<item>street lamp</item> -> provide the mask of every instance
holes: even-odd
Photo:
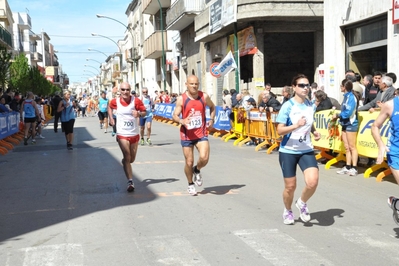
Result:
[[[158,2],[160,9],[160,23],[162,39],[162,65],[163,75],[164,87],[164,91],[166,91],[166,66],[165,57],[164,42],[164,38],[163,21],[163,17],[162,6],[160,2],[160,0],[158,0]]]
[[[100,61],[88,58],[86,58],[86,61],[94,61],[100,64],[101,66],[102,64]]]
[[[122,72],[121,70],[122,66],[122,52],[120,47],[117,42],[116,42],[112,39],[106,36],[95,33],[91,33],[92,36],[96,36],[105,38],[113,42],[118,48],[120,55],[120,65],[119,69],[120,67],[119,71]]]
[[[107,58],[110,57],[103,52],[95,49],[89,48],[87,49],[90,51],[94,51],[100,53],[101,53],[107,57]],[[111,86],[112,88],[112,63],[110,69],[110,74]],[[97,61],[92,59],[86,59],[87,61],[90,60]],[[99,62],[98,60],[97,62],[98,62],[101,64],[103,64]]]
[[[88,48],[89,51],[93,51],[101,53],[106,56],[107,59],[108,57],[108,55],[103,52],[101,52],[101,51],[90,48]]]
[[[132,40],[132,53],[134,65],[133,67],[134,83],[134,87],[136,87],[136,73],[137,61],[134,57],[134,55],[133,53],[135,48],[134,36],[131,28],[120,21],[118,20],[104,15],[96,14],[97,18],[104,18],[112,20],[122,25],[130,32]]]
[[[86,67],[90,67],[96,70],[97,72],[98,70],[98,74],[102,73],[95,67],[90,65],[85,64],[84,66]]]

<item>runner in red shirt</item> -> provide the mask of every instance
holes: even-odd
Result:
[[[121,94],[119,98],[112,99],[108,107],[108,112],[110,125],[112,126],[116,123],[113,117],[113,110],[116,109],[116,118],[117,122],[116,125],[117,129],[116,138],[123,155],[122,163],[125,174],[128,181],[127,192],[134,192],[133,173],[131,165],[135,160],[138,146],[138,142],[140,138],[139,131],[139,126],[138,117],[144,117],[146,113],[146,108],[140,99],[131,95],[130,93],[131,87],[126,81],[120,84],[120,90]]]
[[[187,89],[185,93],[178,97],[176,103],[176,107],[173,114],[173,121],[181,123],[180,132],[181,144],[183,149],[183,153],[185,158],[185,164],[184,171],[188,181],[188,190],[189,194],[195,196],[197,193],[194,185],[194,181],[198,186],[202,186],[202,177],[199,171],[208,164],[210,149],[208,138],[207,123],[205,114],[207,105],[210,109],[210,118],[208,126],[212,127],[214,123],[215,113],[215,105],[207,94],[198,90],[199,86],[199,79],[194,75],[192,75],[187,78],[186,85]],[[196,165],[194,167],[194,146],[196,147],[199,153],[199,158]],[[179,118],[181,114],[183,118]]]

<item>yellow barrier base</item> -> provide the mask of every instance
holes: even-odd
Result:
[[[338,153],[340,154],[336,157],[328,161],[325,166],[325,169],[330,169],[331,166],[336,163],[342,161],[346,161],[346,158],[343,153]]]
[[[252,138],[248,137],[243,140],[239,142],[238,146],[241,147],[243,147],[241,146],[248,142],[252,140],[250,139]]]
[[[260,143],[255,147],[255,151],[259,151],[260,150],[265,146],[267,145],[271,146],[273,144],[268,140],[266,140]]]
[[[273,151],[275,149],[279,147],[279,142],[276,142],[270,146],[267,150],[267,154],[271,154]]]
[[[235,138],[237,137],[235,133],[232,133],[223,140],[226,142],[228,142],[230,139]]]
[[[364,178],[369,178],[371,174],[372,173],[382,168],[386,168],[389,169],[389,168],[386,162],[384,161],[383,163],[376,165],[374,165],[370,167],[367,169],[366,170],[364,174]],[[382,181],[382,178],[381,179]]]
[[[382,182],[382,179],[387,176],[392,174],[391,169],[389,168],[385,170],[377,175],[376,181],[378,182]]]
[[[243,138],[245,137],[241,136],[236,140],[234,141],[233,145],[236,146],[243,140],[245,139]]]

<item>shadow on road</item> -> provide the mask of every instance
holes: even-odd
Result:
[[[329,210],[311,213],[311,221],[304,223],[304,227],[305,226],[311,227],[315,225],[322,226],[330,226],[334,224],[335,222],[335,218],[341,218],[345,216],[341,215],[345,212],[341,209],[329,209]],[[302,220],[298,219],[297,222],[302,222]]]
[[[221,186],[207,187],[202,190],[203,191],[198,192],[198,194],[207,194],[222,195],[227,194],[234,191],[231,191],[237,189],[244,187],[246,185],[228,185],[226,186]]]

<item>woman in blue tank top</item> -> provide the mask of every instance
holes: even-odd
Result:
[[[70,93],[67,89],[64,93],[64,97],[62,101],[61,100],[58,106],[57,111],[57,112],[61,112],[60,118],[61,118],[62,131],[65,133],[65,137],[67,142],[67,149],[69,150],[73,150],[72,144],[73,140],[73,129],[76,115],[75,111],[76,105],[75,101],[70,100]]]

